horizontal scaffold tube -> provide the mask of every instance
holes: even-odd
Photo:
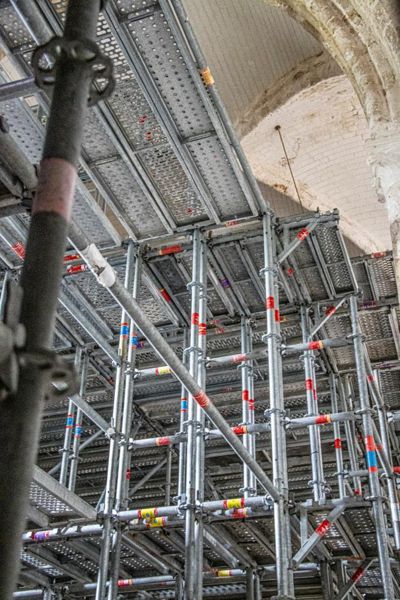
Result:
[[[345,338],[338,338],[336,339],[325,339],[290,345],[282,345],[282,353],[286,355],[303,352],[307,350],[321,350],[329,347],[333,348],[337,348],[351,345],[352,341]],[[207,366],[228,365],[239,365],[240,363],[262,358],[265,358],[267,351],[265,349],[256,351],[249,353],[241,353],[217,357],[208,357],[204,360]],[[174,374],[172,370],[168,365],[164,365],[135,371],[135,377],[142,379],[149,377],[156,377]]]
[[[204,512],[213,512],[226,509],[255,508],[267,506],[265,496],[256,496],[256,497],[228,499],[221,500],[209,501],[202,503],[201,507]],[[169,516],[174,516],[180,514],[180,509],[177,505],[172,507],[148,508],[131,510],[118,512],[117,517],[119,521],[130,521],[136,519],[144,519],[148,520],[156,517]]]
[[[146,577],[140,578],[122,579],[118,580],[118,588],[135,588],[150,585],[167,585],[175,582],[175,578],[171,575],[164,575],[160,576]],[[215,582],[215,580],[220,579],[226,580],[228,578],[242,578],[246,577],[246,570],[237,568],[233,569],[221,569],[223,568],[210,571],[205,571],[202,576],[211,582]],[[22,590],[14,593],[13,597],[18,599],[23,598],[44,598],[44,589],[32,589],[30,590]],[[82,585],[76,585],[70,586],[70,591],[75,593],[81,591],[88,592],[95,591],[97,583],[86,583]],[[318,571],[318,565],[314,563],[305,563],[300,565],[298,571],[305,573],[310,573]],[[264,566],[257,566],[258,570],[270,574],[274,574],[276,570],[275,565],[266,565]],[[106,583],[108,588],[109,582]]]
[[[198,385],[196,381],[170,346],[144,312],[138,302],[132,297],[118,278],[115,271],[103,256],[95,244],[88,243],[86,239],[75,227],[71,227],[70,234],[70,239],[99,281],[106,288],[112,296],[134,322],[164,363],[170,368],[181,383],[193,397],[196,402],[204,411],[215,427],[219,429],[225,439],[237,455],[248,467],[262,486],[273,499],[277,500],[279,495],[271,480],[233,432],[224,418],[202,388]]]
[[[337,348],[346,346],[351,345],[352,341],[346,338],[336,338],[334,339],[327,339],[310,341],[308,342],[289,345],[282,345],[282,352],[284,355],[293,353],[297,353],[307,351],[315,351],[322,350],[326,348]]]
[[[265,349],[245,354],[243,353],[217,357],[206,357],[205,362],[206,366],[229,365],[238,365],[245,362],[263,357],[265,357],[266,351]],[[164,365],[135,371],[135,377],[141,379],[145,379],[148,377],[156,377],[174,374],[171,368],[165,365]]]
[[[357,420],[361,418],[352,412],[342,412],[333,414],[324,414],[308,417],[303,417],[285,420],[287,429],[298,429],[306,427],[310,425],[328,425],[335,422],[341,422]],[[130,439],[129,445],[131,449],[136,448],[141,448],[165,446],[171,446],[186,441],[186,435],[179,432],[174,435],[143,439]],[[270,423],[258,423],[249,425],[239,425],[231,427],[232,432],[239,436],[249,433],[262,433],[270,431]],[[223,437],[218,429],[205,431],[205,439],[214,439]]]
[[[35,530],[23,532],[22,539],[24,544],[55,541],[63,538],[86,537],[101,535],[103,527],[101,523],[92,523],[94,524],[64,526],[46,530]],[[114,516],[115,520],[122,522],[138,521],[140,520],[151,525],[158,526],[163,526],[167,521],[156,521],[159,519],[178,516],[183,514],[179,506],[165,506],[163,507],[149,507],[117,512]],[[238,498],[208,501],[201,504],[200,507],[203,512],[210,513],[219,511],[240,510],[247,508],[261,508],[270,509],[265,496],[257,496],[246,498],[242,497]]]
[[[368,469],[359,469],[357,470],[353,470],[345,471],[345,477],[364,477],[368,476]],[[400,476],[400,466],[394,466],[392,470],[393,475],[398,476]],[[378,468],[377,472],[378,472],[379,475],[386,475],[386,470],[382,468]]]

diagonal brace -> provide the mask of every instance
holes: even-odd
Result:
[[[312,551],[327,533],[338,517],[342,514],[346,507],[346,503],[341,503],[336,506],[333,509],[314,531],[308,539],[301,547],[293,558],[293,569],[296,570]]]

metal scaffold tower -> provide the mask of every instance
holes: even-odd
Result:
[[[0,535],[0,597],[54,600],[144,598],[194,600],[203,598],[301,600],[360,598],[393,600],[400,597],[399,427],[400,415],[400,361],[399,309],[391,253],[357,256],[342,235],[338,212],[275,215],[252,175],[179,0],[12,1],[0,4],[0,44],[5,57],[0,63],[0,186],[0,265],[2,280],[0,344],[0,439],[0,508],[5,520]]]

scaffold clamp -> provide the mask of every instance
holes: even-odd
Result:
[[[52,38],[49,42],[37,48],[33,54],[32,59],[32,66],[35,76],[35,81],[39,88],[46,90],[54,86],[56,77],[57,64],[61,58],[67,58],[72,61],[79,61],[86,63],[92,74],[92,78],[88,101],[88,105],[92,106],[96,104],[101,100],[107,99],[113,91],[115,86],[115,81],[113,75],[113,65],[112,60],[101,52],[97,44],[90,40],[69,40],[57,36]]]

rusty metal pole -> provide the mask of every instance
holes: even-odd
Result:
[[[53,98],[40,170],[38,186],[32,209],[32,215],[21,282],[23,297],[20,320],[26,329],[27,365],[21,368],[17,393],[0,403],[0,426],[1,448],[0,473],[0,511],[7,526],[0,530],[0,599],[11,600],[17,579],[22,532],[24,528],[30,481],[37,450],[43,399],[50,381],[51,369],[51,354],[58,292],[62,274],[63,260],[74,195],[76,178],[92,74],[92,67],[87,57],[77,51],[75,57],[63,50],[57,62]],[[69,0],[63,43],[95,41],[96,25],[100,10],[100,0],[85,2]],[[47,354],[47,369],[37,365],[46,362],[40,358]]]

